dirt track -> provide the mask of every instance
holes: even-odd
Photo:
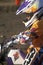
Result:
[[[23,23],[22,22],[22,21],[25,17],[25,15],[21,14],[23,15],[20,15],[16,16],[15,12],[11,12],[5,13],[7,12],[4,12],[0,13],[0,37],[2,35],[6,35],[4,36],[9,37],[14,34],[14,35],[17,34],[26,29]]]

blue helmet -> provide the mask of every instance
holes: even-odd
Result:
[[[35,7],[34,5],[36,5],[36,9],[37,7],[36,11],[37,10],[42,7],[43,7],[43,0],[25,0],[21,5],[16,12],[16,15],[18,15],[18,14],[26,12],[27,8],[28,10],[29,11],[32,6]]]
[[[18,14],[23,12],[25,10],[30,6],[31,6],[31,4],[35,1],[33,0],[25,0],[18,9],[16,13],[17,16]]]

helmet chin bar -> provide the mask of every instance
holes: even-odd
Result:
[[[39,10],[34,13],[31,19],[27,22],[26,23],[24,22],[25,27],[27,27],[27,28],[31,26],[36,20],[41,18],[43,13],[43,8],[40,8]],[[40,16],[41,16],[41,17],[40,18]]]

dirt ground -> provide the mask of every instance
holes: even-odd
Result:
[[[4,34],[5,37],[9,37],[13,35],[18,34],[26,29],[23,23],[22,24],[22,20],[26,17],[25,16],[24,14],[20,15],[17,15],[16,17],[16,12],[7,12],[9,13],[4,12],[0,12],[0,40],[2,35],[3,36]]]

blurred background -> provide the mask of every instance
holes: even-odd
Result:
[[[17,0],[0,0],[0,44],[2,42],[4,37],[6,38],[11,37],[11,36],[19,33],[25,30],[26,29],[23,23],[22,22],[23,18],[24,19],[26,15],[22,14],[20,15],[16,15],[16,12],[18,8],[21,4],[23,0],[19,0],[20,2],[18,5]]]

